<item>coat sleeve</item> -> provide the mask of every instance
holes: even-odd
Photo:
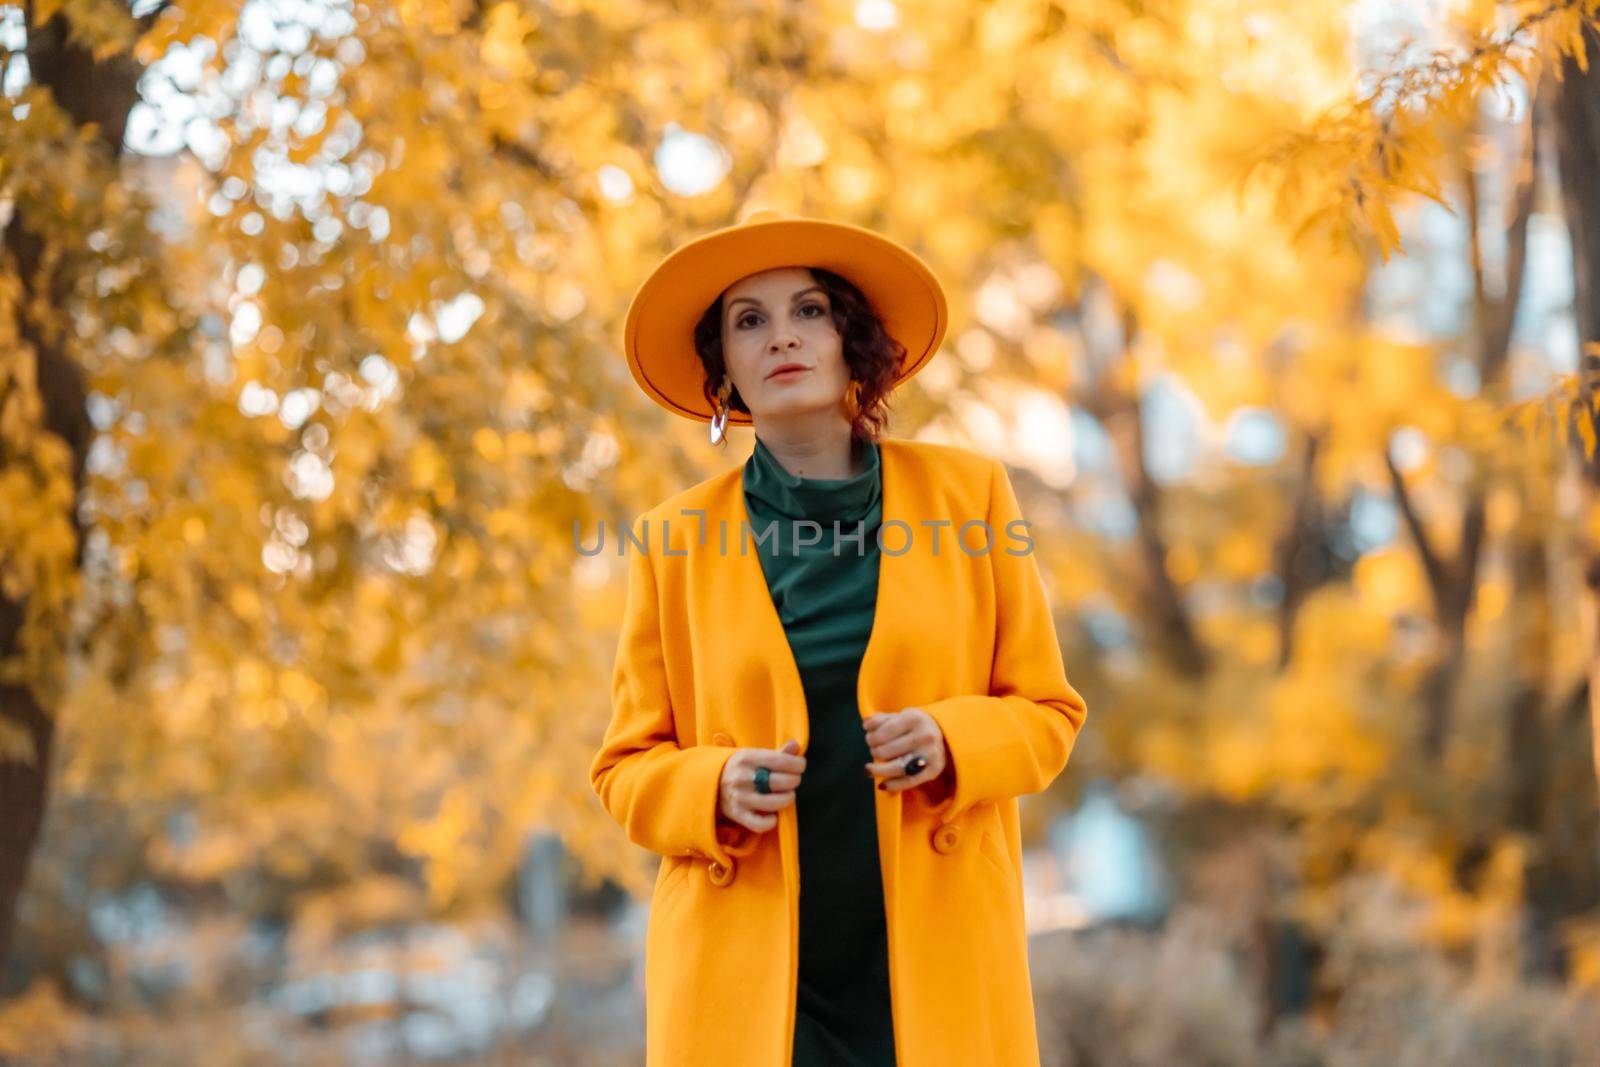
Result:
[[[737,749],[725,746],[695,745],[685,748],[678,744],[666,674],[658,590],[648,551],[635,551],[630,556],[627,592],[611,689],[612,716],[590,768],[590,783],[609,814],[623,827],[629,840],[657,854],[711,858],[729,865],[728,838],[739,836],[717,820],[719,784],[723,766]]]
[[[920,706],[939,724],[951,755],[944,776],[925,784],[933,812],[946,824],[960,818],[972,805],[1044,790],[1064,767],[1088,713],[1085,701],[1068,681],[1048,599],[1032,552],[1014,543],[1023,528],[1007,526],[1023,517],[1004,464],[994,461],[987,521],[994,534],[989,556],[995,581],[996,639],[989,694],[958,695]]]

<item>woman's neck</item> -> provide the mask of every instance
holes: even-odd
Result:
[[[848,423],[823,427],[784,427],[765,425],[755,428],[756,436],[786,471],[797,477],[834,480],[849,478],[861,473],[864,468]]]

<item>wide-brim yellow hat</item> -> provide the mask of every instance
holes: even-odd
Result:
[[[644,392],[672,413],[709,423],[713,413],[702,391],[706,373],[694,347],[694,327],[711,303],[729,286],[752,273],[785,266],[818,267],[840,274],[862,291],[887,330],[907,350],[894,385],[914,375],[935,354],[947,329],[947,300],[942,286],[930,268],[907,248],[877,233],[854,225],[766,209],[753,212],[735,225],[707,233],[680,246],[659,263],[633,297],[624,325],[624,347],[632,376]],[[748,413],[729,411],[729,424],[751,425]]]

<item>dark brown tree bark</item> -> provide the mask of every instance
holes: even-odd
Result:
[[[1325,440],[1324,431],[1307,432],[1302,447],[1298,480],[1294,490],[1295,501],[1288,523],[1276,541],[1274,553],[1276,570],[1284,588],[1278,611],[1279,646],[1277,668],[1280,672],[1288,669],[1294,658],[1296,623],[1303,605],[1317,588],[1335,576],[1339,570],[1330,541],[1331,516],[1318,488],[1316,478],[1318,458]]]
[[[1575,289],[1575,310],[1581,351],[1580,379],[1583,401],[1573,417],[1588,419],[1595,430],[1600,430],[1600,416],[1596,393],[1600,386],[1600,358],[1588,350],[1590,345],[1600,344],[1600,61],[1600,33],[1589,27],[1583,34],[1589,57],[1587,73],[1570,60],[1563,63],[1563,78],[1557,93],[1557,141],[1565,212],[1571,236]],[[1600,545],[1591,545],[1585,570],[1590,649],[1588,698],[1595,765],[1600,776]],[[1581,457],[1592,502],[1600,493],[1600,449],[1595,454]]]
[[[24,289],[18,307],[18,333],[33,349],[46,428],[63,439],[72,450],[74,483],[81,492],[92,429],[86,407],[85,374],[28,312],[33,300],[59,307],[63,277],[45,267],[47,250],[36,220],[29,217],[27,205],[20,205],[4,230],[5,269],[15,271]],[[55,718],[27,688],[0,684],[0,716],[23,729],[32,740],[36,756],[33,762],[0,761],[0,965],[8,958],[18,903],[43,825],[48,798]],[[112,159],[119,158],[129,114],[138,97],[139,65],[127,53],[99,62],[69,38],[66,21],[58,15],[42,25],[33,25],[31,4],[27,6],[28,42],[26,50],[33,82],[47,89],[78,125],[95,124],[102,145]],[[0,657],[16,652],[27,604],[0,596]],[[84,542],[76,509],[71,517],[80,565]],[[0,451],[0,469],[8,461]]]

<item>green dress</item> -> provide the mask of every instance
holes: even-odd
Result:
[[[796,793],[800,873],[798,986],[792,1067],[892,1067],[895,1063],[884,903],[875,814],[874,783],[863,767],[872,758],[863,730],[856,689],[860,664],[871,632],[875,612],[879,559],[876,536],[882,519],[880,457],[875,442],[856,440],[856,457],[865,464],[861,474],[845,479],[803,479],[788,472],[758,438],[743,471],[743,488],[757,553],[802,680],[809,721],[808,763]],[[755,542],[771,525],[775,537]],[[794,522],[807,519],[818,523],[818,529]]]

